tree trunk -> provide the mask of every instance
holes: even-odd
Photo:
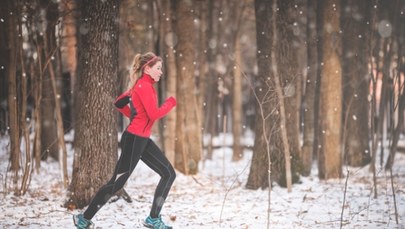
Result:
[[[162,39],[163,47],[162,47],[164,55],[166,68],[166,76],[164,79],[167,83],[167,89],[166,94],[169,96],[176,94],[176,66],[174,52],[175,42],[177,38],[173,32],[172,9],[171,1],[163,0],[161,1],[162,11],[163,15],[161,20],[162,32]],[[174,134],[176,130],[176,112],[169,112],[165,119],[164,138],[164,147],[165,155],[173,165],[175,162],[175,147],[176,135]]]
[[[215,70],[216,64],[217,48],[215,43],[218,39],[218,21],[219,13],[217,9],[217,4],[221,4],[223,2],[221,1],[208,0],[208,23],[207,38],[208,36],[206,47],[207,45],[207,52],[208,72],[206,80],[205,95],[205,107],[204,124],[205,122],[204,130],[208,137],[206,159],[212,159],[213,151],[213,138],[217,135],[218,131],[218,122],[219,124],[218,115],[218,100],[219,102],[218,93],[218,87],[217,83],[218,75],[216,69]]]
[[[303,144],[300,157],[301,157],[303,167],[301,173],[305,176],[309,176],[311,172],[314,151],[315,145],[316,134],[315,129],[315,114],[317,111],[315,108],[315,97],[316,91],[318,62],[317,49],[318,42],[316,26],[316,22],[317,0],[308,0],[307,34],[307,60],[308,58],[307,75],[305,85],[305,93],[302,108],[304,115],[303,140]]]
[[[318,159],[319,167],[319,179],[340,178],[342,174],[341,141],[342,89],[340,57],[339,56],[341,48],[340,21],[340,2],[336,0],[327,0],[321,2],[322,7],[319,7],[323,14],[323,42],[322,46],[323,54],[323,64],[320,97],[320,116],[321,120],[320,127],[320,146]]]
[[[299,156],[300,152],[299,133],[299,113],[298,109],[299,93],[298,86],[300,77],[298,74],[298,48],[293,44],[299,44],[298,40],[294,35],[293,31],[294,27],[292,26],[297,20],[295,10],[296,3],[292,1],[282,1],[278,0],[277,5],[278,10],[275,18],[273,32],[275,38],[273,38],[274,59],[275,65],[272,66],[272,80],[274,80],[278,99],[277,101],[278,113],[272,122],[278,126],[273,129],[280,130],[271,135],[274,137],[273,141],[280,153],[276,155],[277,159],[273,160],[274,164],[274,169],[279,169],[280,176],[278,183],[283,186],[288,186],[288,174],[291,173],[291,182],[297,182],[299,178],[298,173],[301,163]],[[283,131],[287,131],[285,137]],[[275,165],[275,161],[278,161],[277,166]],[[288,142],[286,142],[288,134]]]
[[[64,131],[62,113],[61,105],[60,100],[60,94],[57,89],[55,72],[53,68],[49,68],[49,73],[52,89],[55,105],[54,109],[57,129],[57,141],[58,147],[62,148],[58,151],[58,155],[57,158],[59,159],[61,171],[61,175],[63,182],[65,188],[67,188],[69,183],[69,178],[67,168],[67,150],[64,137]]]
[[[228,69],[231,80],[224,79],[225,88],[228,80],[230,83],[229,87],[231,92],[229,96],[231,113],[231,126],[233,139],[233,143],[232,147],[233,151],[232,160],[237,161],[243,157],[242,132],[242,124],[243,126],[242,118],[243,114],[242,105],[242,75],[243,71],[242,67],[243,63],[242,62],[241,32],[242,22],[244,19],[244,11],[246,3],[242,1],[232,1],[232,0],[227,3],[229,13],[226,13],[225,23],[228,24],[230,29],[225,34],[225,43],[230,43],[231,47],[224,49],[224,55],[230,56],[226,64]]]
[[[242,77],[242,57],[240,39],[237,33],[235,40],[235,64],[233,78],[233,95],[232,106],[233,110],[232,111],[233,117],[232,122],[233,146],[233,155],[232,160],[237,161],[241,159],[243,155],[242,136]]]
[[[8,94],[7,87],[8,89],[8,73],[3,69],[0,73],[0,104],[4,104],[0,106],[0,136],[4,136],[8,132],[7,128],[8,118],[8,111],[6,106],[7,102]],[[0,55],[0,66],[8,66],[9,57],[8,48],[8,39],[9,23],[0,23],[0,31],[2,31],[0,38],[0,53],[3,53],[3,55]],[[9,12],[8,5],[9,1],[0,1],[0,18],[8,18]]]
[[[43,37],[42,54],[44,63],[42,87],[43,88],[42,92],[41,113],[42,113],[41,120],[41,159],[46,161],[48,155],[57,160],[59,159],[59,151],[57,129],[55,115],[55,102],[52,90],[52,85],[49,72],[49,68],[55,68],[53,60],[56,52],[56,44],[55,29],[58,18],[58,4],[48,1],[43,1],[40,8],[46,10],[46,25],[45,36]]]
[[[368,102],[369,88],[364,84],[368,81],[367,40],[370,33],[366,22],[370,20],[367,18],[368,0],[361,0],[359,1],[344,1],[345,9],[343,11],[343,22],[345,26],[342,39],[343,45],[343,66],[344,106],[343,117],[347,119],[344,120],[344,131],[343,135],[344,139],[344,162],[351,166],[362,166],[370,162],[369,133],[369,100]]]
[[[402,80],[402,92],[400,92],[398,100],[398,108],[397,112],[398,118],[397,123],[393,131],[393,134],[391,144],[389,148],[389,153],[386,164],[385,165],[385,170],[391,170],[394,163],[394,159],[398,148],[398,142],[400,138],[401,131],[402,131],[404,127],[405,97],[405,91],[404,80]]]
[[[73,99],[76,69],[77,67],[77,33],[75,23],[75,15],[77,11],[76,7],[75,0],[67,0],[66,4],[62,4],[63,20],[63,37],[62,44],[64,48],[61,50],[63,71],[63,78],[62,99],[64,99],[66,106],[63,112],[63,118],[65,123],[64,127],[68,130],[72,129],[73,115]],[[68,70],[69,74],[66,73]]]
[[[402,134],[405,133],[404,118],[405,120],[405,84],[404,69],[405,63],[404,59],[405,55],[404,48],[404,43],[400,41],[405,37],[405,32],[402,28],[404,23],[400,18],[403,18],[403,9],[405,5],[404,1],[397,1],[393,4],[387,6],[387,12],[395,12],[391,16],[393,30],[391,39],[394,44],[398,44],[390,47],[396,57],[394,61],[396,61],[390,65],[397,65],[391,71],[393,83],[392,96],[394,99],[391,100],[393,104],[392,111],[392,116],[393,122],[391,128],[391,136],[389,148],[389,154],[385,166],[385,171],[391,170],[395,160],[395,156],[398,150],[398,143]]]
[[[38,173],[39,173],[41,158],[41,137],[42,133],[41,122],[41,118],[42,114],[41,110],[42,92],[43,66],[42,59],[42,55],[38,55],[37,67],[39,72],[37,77],[34,77],[34,74],[30,75],[34,82],[35,79],[34,96],[34,106],[35,108],[33,112],[34,116],[34,130],[35,134],[34,139],[34,147],[33,147],[35,159],[35,168]],[[37,52],[40,53],[41,49],[42,49],[40,44],[37,44]]]
[[[52,86],[48,72],[44,74],[44,78],[42,82],[43,85],[41,105],[40,104],[41,110],[41,127],[42,131],[40,136],[41,142],[41,160],[46,160],[50,154],[53,157],[51,158],[58,159],[57,152],[58,154],[57,133],[57,129],[55,124],[54,103],[54,98],[52,95]]]
[[[177,126],[178,140],[176,146],[176,167],[182,172],[186,174],[196,174],[198,171],[198,164],[201,157],[202,150],[201,125],[198,115],[200,107],[197,102],[196,91],[196,87],[194,79],[194,44],[195,36],[194,17],[192,8],[193,6],[193,1],[187,0],[181,0],[176,2],[175,8],[176,20],[175,27],[178,38],[176,58],[177,74],[177,96],[179,101],[177,107],[177,116],[176,120]]]
[[[23,45],[24,41],[22,37],[19,37],[18,41],[19,45],[18,44],[18,49],[21,71],[21,75],[20,79],[21,84],[20,88],[21,88],[20,97],[21,95],[20,117],[21,139],[24,138],[24,142],[25,148],[24,146],[25,156],[21,156],[23,165],[22,170],[22,179],[19,191],[16,195],[24,195],[27,191],[31,180],[32,166],[33,165],[31,157],[31,143],[29,135],[30,131],[30,125],[27,121],[27,103],[28,93],[27,95],[28,89],[28,83],[26,67],[25,63]],[[18,25],[18,33],[23,34],[22,30],[23,24],[19,16]],[[21,7],[21,3],[18,7],[20,12]]]
[[[268,77],[271,73],[271,63],[270,54],[272,37],[270,32],[271,18],[273,12],[271,8],[271,1],[265,1],[255,0],[256,30],[257,48],[261,52],[257,51],[258,71],[258,75],[251,86],[256,98],[256,106],[255,137],[251,165],[248,180],[246,186],[249,189],[268,188],[271,182],[272,168],[270,153],[270,139],[272,132],[269,118],[274,112],[274,108],[273,103],[274,97],[270,95],[272,91],[268,84],[269,82]]]
[[[61,4],[63,8],[62,9],[64,13],[63,22],[63,46],[66,47],[62,50],[64,55],[62,59],[65,61],[63,64],[66,70],[68,70],[72,78],[76,72],[77,60],[76,56],[77,52],[76,46],[77,44],[76,35],[75,18],[75,14],[76,8],[74,0],[67,0],[65,4]]]
[[[198,1],[199,15],[199,31],[198,42],[199,46],[197,55],[198,61],[198,92],[199,90],[198,97],[198,104],[200,104],[199,115],[204,118],[204,111],[206,106],[207,84],[208,74],[207,74],[209,66],[207,59],[207,43],[208,33],[207,35],[208,29],[208,4],[204,1]],[[206,120],[202,117],[201,122],[203,122]],[[202,132],[206,132],[205,128]],[[202,123],[203,127],[205,125]]]
[[[69,203],[81,208],[88,204],[94,194],[110,177],[117,159],[117,112],[112,105],[117,93],[118,61],[119,9],[120,0],[110,0],[101,2],[88,2],[78,6],[80,13],[78,28],[79,33],[78,44],[78,55],[77,78],[75,90],[75,127],[74,146],[75,154],[72,180],[69,190]]]
[[[287,186],[290,190],[292,182],[298,181],[297,171],[300,163],[299,159],[298,124],[298,113],[297,108],[298,104],[296,91],[298,79],[297,72],[297,54],[295,49],[291,45],[293,38],[292,31],[284,23],[291,22],[292,18],[287,17],[288,11],[292,8],[289,3],[281,2],[269,2],[264,3],[260,2],[256,2],[256,19],[258,55],[259,80],[255,80],[255,83],[260,81],[261,84],[257,92],[259,103],[255,114],[262,117],[256,119],[255,140],[254,153],[252,161],[251,171],[248,182],[249,187],[258,187],[268,185],[268,181],[262,178],[268,177],[267,171],[271,170],[271,178],[276,181],[282,186]],[[255,177],[261,177],[261,184],[255,184]],[[273,10],[275,4],[279,10],[273,16]],[[259,171],[260,175],[251,173],[255,171]],[[271,153],[271,160],[267,159]],[[257,166],[263,166],[256,170]],[[264,168],[265,164],[268,168]]]
[[[17,171],[18,171],[20,167],[19,163],[20,157],[20,130],[19,123],[18,100],[19,96],[17,94],[18,90],[16,78],[17,78],[16,72],[17,70],[17,55],[18,51],[17,34],[17,11],[16,4],[14,0],[7,0],[6,7],[9,10],[6,12],[11,12],[14,14],[12,16],[8,16],[8,38],[7,42],[8,60],[7,66],[8,96],[8,101],[7,99],[9,116],[8,118],[9,122],[10,150],[10,155],[11,165],[10,170],[15,172],[14,184],[17,184],[18,175]]]

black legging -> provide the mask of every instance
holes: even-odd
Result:
[[[101,187],[92,200],[84,214],[85,218],[90,220],[97,212],[116,192],[122,188],[135,168],[140,159],[153,170],[160,175],[161,178],[156,188],[150,216],[154,218],[158,217],[170,189],[176,177],[175,171],[170,163],[162,152],[151,139],[134,135],[125,131],[121,138],[121,145],[122,151],[119,159],[116,165],[114,173],[110,181],[105,185]]]

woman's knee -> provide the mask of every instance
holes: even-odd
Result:
[[[177,176],[175,171],[172,167],[171,169],[171,180],[172,182],[177,178],[175,177]]]
[[[168,180],[172,183],[175,179],[176,177],[176,173],[173,167],[170,165],[167,169],[163,177],[164,178]]]

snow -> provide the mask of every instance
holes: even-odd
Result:
[[[344,167],[345,178],[325,181],[317,179],[317,171],[315,162],[311,177],[302,177],[302,183],[293,185],[292,192],[288,193],[286,189],[275,185],[270,195],[270,228],[340,228],[346,177],[348,182],[343,215],[343,228],[405,228],[405,155],[398,152],[393,169],[395,195],[399,221],[397,225],[395,219],[394,204],[389,173],[377,166],[378,198],[374,199],[373,180],[368,166],[361,168]],[[250,167],[251,151],[246,149],[243,160],[231,163],[232,150],[228,147],[221,147],[214,152],[214,159],[201,163],[199,175],[185,176],[178,172],[176,180],[163,208],[162,215],[165,222],[177,228],[266,228],[268,220],[269,189],[249,190],[245,188]],[[8,138],[2,137],[0,141],[0,178],[2,185],[0,189],[2,197],[0,201],[0,228],[73,228],[72,215],[81,212],[81,210],[70,211],[62,207],[65,200],[65,190],[61,182],[59,164],[55,161],[43,162],[40,174],[34,173],[30,187],[26,195],[19,197],[5,191],[5,179],[8,162],[7,150]],[[96,228],[142,228],[142,221],[148,215],[154,190],[159,178],[144,163],[139,163],[126,186],[126,190],[134,200],[130,204],[121,199],[107,204],[101,209],[93,219]],[[229,136],[219,136],[213,142],[230,144]],[[73,151],[68,144],[69,166],[73,160]],[[253,139],[246,139],[251,143]]]

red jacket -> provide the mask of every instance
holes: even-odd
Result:
[[[163,117],[176,105],[176,101],[174,97],[170,97],[158,108],[158,101],[156,92],[153,86],[155,82],[148,74],[144,74],[137,82],[133,88],[119,96],[115,102],[115,105],[120,112],[127,117],[130,118],[130,123],[127,129],[128,132],[143,137],[150,137],[151,133],[151,129],[155,121]]]

